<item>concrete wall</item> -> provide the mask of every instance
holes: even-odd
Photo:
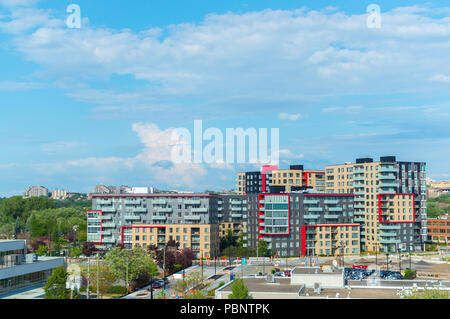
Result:
[[[292,274],[291,281],[291,285],[299,285],[303,284],[306,285],[306,288],[314,288],[314,283],[320,283],[322,288],[344,288],[344,278],[342,273],[338,274],[329,273],[331,274],[322,273],[320,274]]]

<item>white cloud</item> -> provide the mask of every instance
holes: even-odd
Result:
[[[291,151],[292,150],[286,149],[280,149],[279,152],[280,157],[286,159],[300,159],[304,158],[304,155],[302,154],[296,154]]]
[[[27,90],[38,89],[46,87],[46,85],[42,83],[36,82],[28,82],[8,81],[0,81],[0,90],[3,91],[22,91]]]
[[[450,74],[447,58],[450,54],[450,28],[449,19],[428,16],[441,8],[406,7],[383,13],[382,29],[367,29],[365,13],[350,15],[326,9],[322,11],[292,10],[266,10],[241,14],[210,14],[199,24],[185,23],[162,28],[153,28],[137,32],[89,26],[78,30],[66,29],[63,19],[58,20],[44,10],[37,19],[18,8],[0,28],[16,33],[15,46],[27,59],[42,65],[42,74],[58,79],[71,77],[81,82],[94,79],[107,79],[112,75],[130,75],[151,85],[132,93],[120,93],[88,88],[82,91],[69,91],[70,96],[86,102],[126,109],[130,107],[127,98],[131,98],[135,105],[159,105],[172,98],[201,98],[204,103],[234,98],[240,101],[235,107],[241,109],[244,102],[247,108],[261,108],[261,101],[289,98],[293,103],[307,96],[361,93],[400,92],[429,88],[435,84],[426,79],[447,81],[447,75],[436,76],[438,69],[440,74]],[[220,102],[217,107],[229,107]]]
[[[361,106],[350,106],[346,107],[330,107],[322,109],[322,112],[326,113],[339,111],[340,112],[352,113],[356,113],[362,110],[364,108]]]
[[[278,118],[282,120],[296,121],[297,119],[301,118],[301,114],[292,114],[284,113],[280,113],[279,115],[278,113]]]
[[[446,83],[450,83],[450,75],[438,74],[435,75],[431,77],[430,77],[429,81],[431,82]]]

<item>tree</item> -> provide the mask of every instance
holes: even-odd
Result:
[[[45,299],[70,299],[70,290],[66,288],[66,283],[69,275],[63,266],[61,266],[54,269],[51,276],[48,278],[47,283],[44,288],[45,294]]]
[[[49,249],[48,248],[47,246],[42,245],[36,250],[36,254],[39,256],[42,256],[47,254]]]
[[[243,280],[239,278],[238,278],[233,281],[233,282],[231,286],[232,290],[232,293],[227,297],[230,299],[252,299],[249,293],[248,289],[244,284]]]
[[[119,247],[113,247],[105,256],[105,264],[109,266],[117,279],[123,279],[129,287],[130,282],[138,278],[143,273],[151,274],[152,276],[156,276],[158,272],[157,268],[152,259],[144,248],[136,247],[132,250],[122,249]]]
[[[258,251],[259,256],[264,257],[269,257],[271,254],[271,252],[268,247],[269,247],[267,242],[263,240],[260,240],[258,246],[259,246]]]
[[[100,299],[104,297],[102,296],[107,293],[113,286],[116,280],[116,279],[109,266],[100,266],[99,269],[97,265],[92,265],[90,271],[90,275],[87,271],[87,267],[84,268],[82,274],[87,277],[89,277],[90,283],[90,288],[96,289],[98,283]]]
[[[83,255],[87,256],[85,257],[89,257],[93,255],[94,255],[95,251],[96,251],[96,247],[94,243],[90,242],[85,242],[84,244],[83,242],[82,251]]]
[[[181,269],[184,269],[189,267],[192,266],[192,262],[195,256],[194,252],[189,248],[184,248],[183,250],[179,251],[178,252],[177,250],[175,263],[181,266]]]

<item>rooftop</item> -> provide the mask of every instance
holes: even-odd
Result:
[[[335,288],[331,289],[323,288],[320,293],[316,293],[313,288],[305,288],[298,297],[298,293],[304,285],[290,285],[290,278],[275,278],[275,283],[267,283],[265,278],[257,277],[259,278],[243,278],[245,286],[246,285],[250,293],[258,293],[267,294],[267,299],[276,299],[276,297],[284,298],[287,294],[297,295],[297,298],[340,298],[344,299],[349,298],[390,299],[399,299],[398,290],[396,289],[370,288],[353,288],[349,290],[345,288],[341,289]],[[229,285],[220,290],[227,293],[231,293],[231,285]]]
[[[317,274],[337,274],[341,275],[342,273],[342,269],[329,269],[329,270],[317,267],[296,267],[292,270],[292,274],[295,275]]]

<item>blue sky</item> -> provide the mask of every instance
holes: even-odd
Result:
[[[280,167],[299,162],[309,169],[321,169],[324,165],[353,161],[358,157],[396,155],[399,160],[426,161],[430,179],[450,179],[450,42],[450,8],[445,1],[264,1],[122,1],[0,0],[0,138],[2,149],[0,160],[0,196],[19,194],[28,186],[37,184],[74,191],[90,192],[96,184],[152,185],[158,188],[202,190],[234,188],[236,171],[247,169],[255,170],[255,165],[158,165],[168,161],[169,131],[175,127],[193,128],[194,119],[202,119],[204,127],[231,128],[280,128]],[[68,29],[65,23],[67,5],[76,3],[81,7],[82,29]],[[381,9],[381,29],[367,29],[367,5],[377,3]]]

